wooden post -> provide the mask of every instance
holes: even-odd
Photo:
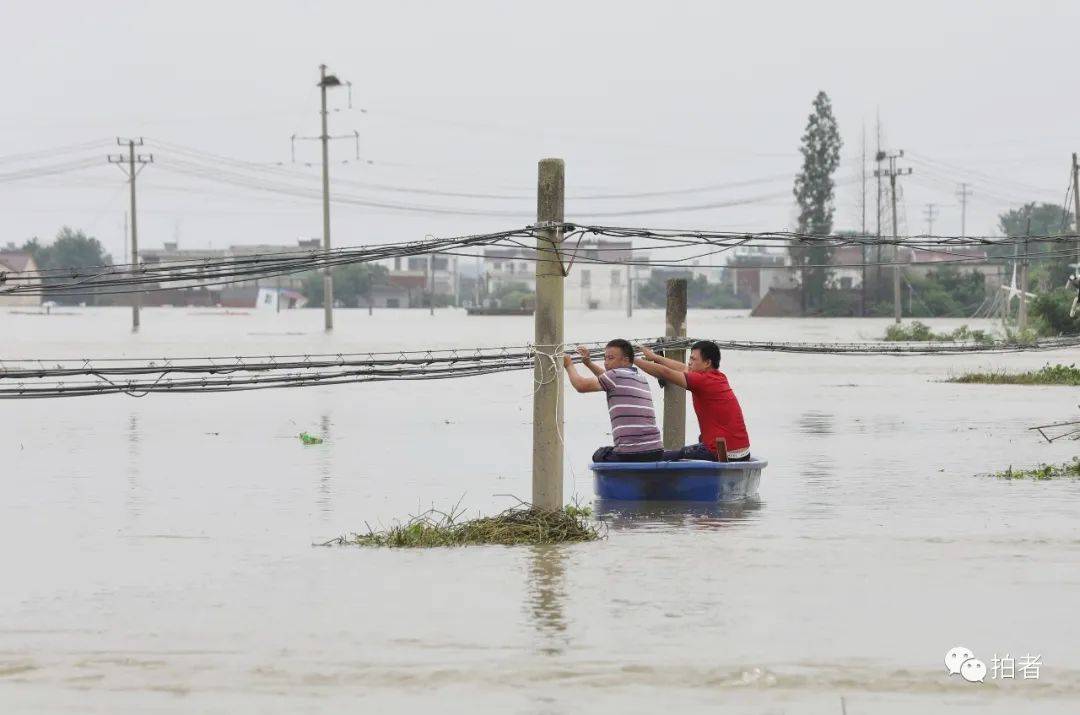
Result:
[[[668,383],[664,389],[663,442],[665,449],[676,449],[685,446],[686,396],[686,391],[682,388]],[[668,279],[667,285],[665,338],[684,338],[687,334],[686,316],[687,312],[687,279]],[[683,363],[686,359],[686,350],[664,350],[664,356]]]
[[[564,278],[562,265],[558,252],[563,236],[561,228],[540,229],[537,238],[534,380],[532,505],[537,508],[552,511],[561,509],[563,505],[563,444],[561,439],[563,418],[563,381],[562,377]],[[537,222],[540,226],[550,223],[561,223],[564,219],[564,163],[562,159],[542,159],[538,165]]]

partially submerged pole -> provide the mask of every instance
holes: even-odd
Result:
[[[665,449],[675,449],[685,446],[686,390],[669,383],[664,387],[663,442]],[[687,334],[686,316],[687,312],[687,279],[668,279],[667,285],[665,338],[685,338]],[[665,357],[682,362],[686,360],[686,349],[664,350]]]
[[[1074,225],[1076,233],[1080,235],[1080,194],[1077,193],[1080,191],[1080,166],[1078,163],[1077,155],[1074,151],[1072,155],[1072,175],[1074,203]],[[1080,239],[1076,244],[1077,251],[1076,262],[1076,273],[1080,275]]]
[[[563,236],[560,224],[564,221],[564,182],[565,166],[562,159],[548,158],[538,162],[537,223],[540,228],[537,237],[534,382],[532,503],[535,508],[553,511],[563,507],[563,444],[561,439],[563,418],[562,379],[564,276],[559,250]]]
[[[1020,333],[1026,332],[1028,321],[1028,312],[1027,299],[1029,284],[1028,276],[1029,270],[1029,258],[1028,260],[1029,245],[1028,240],[1025,238],[1023,246],[1024,252],[1024,257],[1020,265],[1020,301],[1018,317],[1018,329]]]
[[[329,172],[327,94],[327,86],[337,86],[341,83],[334,76],[332,82],[328,82],[326,71],[326,65],[320,65],[321,121],[322,169],[322,203],[323,225],[323,245],[328,263],[324,268],[323,279],[324,329],[330,332],[333,328],[333,285],[331,268],[329,262],[331,251],[329,192]]]
[[[899,260],[900,258],[898,238],[898,222],[897,209],[895,161],[893,158],[891,165],[890,177],[891,187],[893,238],[895,242],[893,249],[894,260],[893,271],[893,288],[894,322],[900,325],[902,312],[901,301],[901,280]]]

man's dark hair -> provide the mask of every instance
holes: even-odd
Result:
[[[606,347],[610,347],[617,348],[622,351],[623,355],[632,363],[634,359],[634,349],[630,342],[624,339],[614,339],[607,343]]]
[[[696,342],[691,346],[691,350],[698,350],[702,359],[710,361],[713,369],[718,369],[721,356],[720,350],[717,344],[712,341],[705,340]]]

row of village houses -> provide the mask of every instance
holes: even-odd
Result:
[[[572,309],[624,309],[637,287],[654,275],[693,277],[720,284],[747,304],[768,315],[772,299],[793,292],[798,284],[798,276],[786,251],[738,247],[727,256],[725,266],[712,266],[709,260],[690,262],[682,269],[650,265],[646,252],[634,250],[631,242],[598,240],[573,247],[574,263],[565,284],[565,306]],[[464,306],[495,306],[498,296],[535,291],[535,266],[531,249],[488,247],[475,257],[427,255],[387,258],[376,261],[388,270],[387,280],[375,288],[369,299],[374,308],[412,308],[426,306],[433,295],[437,303]],[[300,276],[286,276],[193,290],[165,290],[146,293],[143,305],[215,305],[239,308],[292,308],[305,306]],[[182,249],[175,243],[165,243],[162,249],[142,250],[140,260],[146,263],[236,258],[257,254],[319,249],[320,239],[301,239],[296,246],[262,245],[238,245],[223,249]],[[873,282],[875,267],[863,268],[862,247],[851,246],[837,249],[831,259],[830,276],[835,289],[860,290],[866,273]],[[945,253],[901,248],[897,260],[909,264],[903,269],[908,275],[920,274],[958,258],[956,249]],[[959,269],[984,273],[989,291],[1003,282],[1005,269],[1000,263],[987,261],[984,250],[963,250]],[[36,271],[32,257],[10,247],[0,252],[0,271]],[[41,302],[38,296],[0,296],[0,305],[31,305]],[[367,307],[367,298],[360,305],[347,307]]]

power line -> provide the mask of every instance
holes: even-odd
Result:
[[[85,142],[32,151],[0,156],[0,163],[20,163],[45,157],[51,158],[67,154],[83,153],[93,150],[98,150],[112,142],[108,139],[103,138]]]
[[[438,349],[424,351],[338,355],[227,357],[194,359],[179,358],[150,361],[110,359],[55,362],[43,360],[4,361],[0,366],[0,399],[35,399],[123,393],[137,398],[152,393],[212,393],[347,384],[366,382],[463,378],[514,370],[532,369],[539,354],[530,345],[513,348]],[[743,341],[718,341],[722,350],[766,351],[807,354],[918,355],[1036,351],[1070,348],[1080,345],[1080,338],[1058,338],[1025,344],[1004,341],[991,344],[969,343],[813,343]],[[657,349],[689,346],[695,339],[656,339],[633,341]],[[586,343],[594,356],[603,351],[603,340]],[[560,347],[568,352],[569,344]]]

